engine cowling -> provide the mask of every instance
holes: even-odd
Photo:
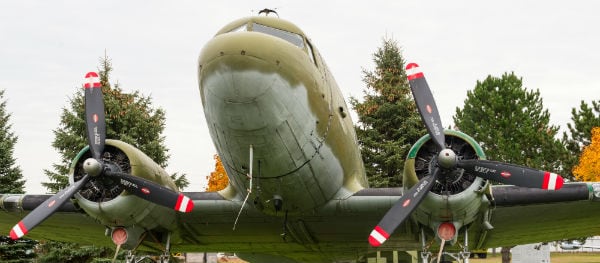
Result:
[[[435,230],[443,222],[453,222],[456,230],[474,221],[485,202],[483,189],[488,185],[488,181],[467,172],[460,168],[454,168],[439,176],[431,190],[419,207],[415,209],[412,215],[418,222]],[[434,142],[430,139],[429,135],[425,135],[416,142],[411,149],[405,162],[403,182],[403,187],[408,189],[418,182],[418,180],[430,174],[434,165],[433,158],[437,151]],[[453,150],[459,159],[486,159],[485,155],[479,144],[471,137],[459,131],[445,130],[445,144]]]
[[[152,229],[159,226],[168,229],[173,229],[175,224],[175,211],[152,203],[130,194],[121,187],[115,180],[120,180],[106,176],[100,175],[93,178],[78,192],[74,196],[78,205],[90,216],[97,220],[102,224],[110,227],[125,226],[137,226],[147,229]],[[105,163],[123,172],[150,180],[170,189],[177,191],[177,187],[166,171],[145,154],[133,146],[119,140],[106,140],[106,146],[102,157]],[[70,183],[78,181],[84,176],[83,162],[92,156],[87,146],[74,159],[70,168]]]

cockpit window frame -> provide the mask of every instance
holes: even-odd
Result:
[[[307,54],[315,66],[319,67],[316,59],[314,51],[312,45],[308,39],[308,38],[305,37],[306,45],[305,43]]]
[[[226,32],[229,33],[240,32],[244,32],[249,31],[248,28],[248,23],[244,23],[239,26],[232,29]]]
[[[252,21],[247,22],[239,25],[227,31],[226,33],[245,32],[256,32],[265,34],[276,37],[285,41],[305,51],[309,58],[312,63],[317,67],[319,67],[317,60],[316,54],[314,52],[312,45],[307,37],[301,34],[266,25]]]
[[[280,38],[294,45],[299,48],[304,49],[304,37],[300,34],[284,30],[255,22],[253,22],[248,29],[250,31],[262,33]]]

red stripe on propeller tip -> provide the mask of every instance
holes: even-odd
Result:
[[[101,85],[99,81],[98,74],[95,72],[89,72],[85,75],[86,83],[84,84],[84,88],[97,88],[101,87]]]
[[[409,63],[406,67],[407,79],[409,80],[413,80],[419,78],[423,78],[424,76],[424,75],[419,69],[419,68],[418,64],[414,63]]]
[[[564,179],[559,175],[554,173],[546,172],[544,174],[544,179],[542,187],[542,189],[553,190],[558,190],[562,187],[564,183]]]
[[[383,243],[389,238],[389,234],[380,227],[376,226],[369,236],[369,242],[373,247],[377,247],[381,245]]]
[[[11,239],[16,240],[25,235],[28,231],[22,221],[21,221],[11,229],[10,234]]]
[[[192,211],[194,206],[193,202],[186,196],[182,194],[180,194],[177,201],[176,205],[175,205],[174,209],[178,211],[187,213]]]

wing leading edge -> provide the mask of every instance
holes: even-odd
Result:
[[[299,261],[323,262],[372,253],[374,249],[369,247],[364,237],[381,217],[404,194],[401,188],[365,189],[347,198],[332,200],[316,210],[294,215],[266,216],[250,206],[245,207],[235,231],[231,229],[243,201],[226,199],[217,193],[184,193],[193,200],[196,209],[191,213],[177,215],[177,226],[172,250],[185,252],[221,251],[261,253],[284,256]],[[600,214],[600,206],[596,201],[600,200],[600,183],[566,183],[562,190],[552,192],[511,186],[491,186],[490,211],[481,211],[481,219],[469,226],[471,249],[494,247],[580,237],[600,234],[600,227],[596,222]],[[112,246],[110,239],[104,235],[105,228],[67,202],[50,218],[30,233],[32,238],[41,238],[80,243]],[[50,195],[1,195],[0,200],[0,227],[5,235],[8,229],[29,211],[50,197]],[[416,251],[421,249],[418,227],[412,220],[407,220],[380,250]],[[486,218],[494,228],[488,230],[482,225]]]
[[[492,186],[493,208],[490,214],[490,222],[494,229],[488,231],[484,240],[479,240],[479,247],[485,248],[524,244],[592,236],[600,234],[600,226],[597,222],[600,217],[600,204],[596,202],[600,200],[600,183],[592,182],[588,183],[568,183],[559,191],[548,191],[510,186]]]

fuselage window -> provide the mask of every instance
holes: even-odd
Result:
[[[290,32],[275,28],[267,26],[261,24],[253,23],[252,27],[252,31],[259,32],[271,35],[285,40],[301,48],[305,47],[304,46],[304,42],[303,39],[301,35]]]

